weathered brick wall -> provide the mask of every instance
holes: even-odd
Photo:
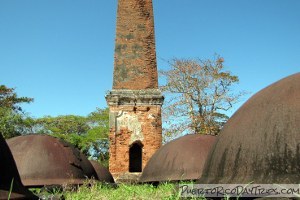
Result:
[[[113,85],[113,89],[106,97],[110,110],[110,153],[109,168],[112,174],[116,177],[120,174],[129,172],[129,153],[131,145],[138,141],[143,145],[142,152],[142,170],[151,157],[161,145],[162,140],[161,113],[161,108],[163,101],[163,97],[158,89],[157,70],[154,31],[154,20],[153,15],[152,0],[118,0],[117,22],[115,48],[115,55]]]
[[[156,53],[155,49],[154,26],[152,0],[118,0],[117,22],[115,48],[114,76],[113,89],[131,89],[136,90],[143,89],[156,88],[158,87],[157,74]]]
[[[139,140],[143,144],[142,155],[142,168],[144,168],[146,164],[154,153],[158,150],[161,145],[162,140],[161,119],[161,106],[155,105],[150,105],[148,106],[110,106],[110,120],[111,126],[109,140],[110,138],[110,159],[109,166],[110,172],[116,176],[125,172],[129,172],[129,153],[130,145]]]

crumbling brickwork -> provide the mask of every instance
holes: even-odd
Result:
[[[111,173],[116,177],[120,174],[130,172],[129,168],[130,164],[130,148],[133,144],[138,143],[142,146],[142,153],[141,157],[142,161],[142,169],[143,169],[153,154],[160,148],[162,141],[161,107],[164,99],[161,93],[158,89],[132,90],[118,89],[120,90],[113,90],[108,93],[106,97],[110,110],[110,131],[109,135],[110,147],[109,151],[110,153],[109,168]]]
[[[135,90],[156,88],[158,87],[157,74],[156,53],[155,49],[154,26],[152,0],[118,0],[117,23],[115,45],[114,75],[113,89],[131,89]]]
[[[117,25],[115,47],[115,59],[114,66],[113,89],[105,96],[110,110],[110,131],[109,135],[110,149],[109,169],[115,178],[123,174],[130,172],[141,172],[154,153],[160,148],[162,141],[161,108],[164,99],[158,87],[156,56],[155,51],[154,28],[152,0],[118,0]]]
[[[117,174],[123,172],[129,172],[129,149],[131,145],[135,142],[139,142],[143,145],[142,152],[142,168],[144,168],[146,164],[153,154],[158,150],[161,145],[162,138],[161,131],[161,119],[160,112],[161,114],[160,106],[140,106],[136,107],[132,106],[112,106],[111,109],[111,117],[116,117],[111,121],[116,121],[116,126],[112,126],[110,130],[110,162],[109,168],[112,174]],[[133,127],[127,127],[131,125]]]

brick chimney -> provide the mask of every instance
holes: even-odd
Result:
[[[158,81],[156,57],[155,47],[154,22],[152,0],[118,0],[117,23],[115,45],[113,89],[105,96],[110,110],[110,131],[109,135],[110,145],[109,154],[110,152],[109,168],[115,179],[122,174],[131,173],[138,173],[142,171],[148,161],[151,157],[161,145],[162,141],[161,112],[161,107],[164,99],[158,87]]]

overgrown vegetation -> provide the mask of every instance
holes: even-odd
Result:
[[[176,200],[180,198],[177,188],[177,184],[167,183],[163,183],[156,187],[152,185],[148,184],[142,184],[132,185],[120,184],[116,187],[115,187],[101,183],[87,182],[86,184],[78,188],[73,190],[65,189],[62,191],[55,190],[52,192],[43,192],[40,190],[32,190],[40,196],[49,197],[53,196],[60,197],[64,196],[65,200],[130,200],[135,199],[144,200],[163,199],[167,200],[168,199]]]
[[[87,199],[94,200],[101,200],[105,199],[110,200],[120,200],[143,199],[176,199],[177,194],[176,193],[175,186],[172,184],[163,184],[157,187],[157,188],[151,185],[144,184],[142,185],[130,185],[122,184],[118,187],[114,189],[114,188],[105,185],[99,184],[95,184],[90,187],[83,186],[79,188],[78,192],[66,192],[65,195],[66,199],[79,200]]]

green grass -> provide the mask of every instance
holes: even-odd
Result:
[[[147,184],[139,185],[132,185],[120,184],[117,188],[97,183],[99,184],[94,184],[90,187],[84,186],[79,187],[77,191],[68,191],[64,193],[65,198],[68,200],[124,200],[139,199],[143,200],[152,199],[178,199],[177,196],[178,196],[175,187],[175,185],[171,184],[163,184],[156,187]]]
[[[45,192],[39,189],[32,189],[32,191],[41,197],[46,197],[50,198],[54,196],[58,197],[60,196],[64,196],[66,200],[151,200],[155,199],[170,200],[177,200],[181,199],[178,191],[176,188],[179,184],[167,183],[163,183],[156,187],[152,185],[148,184],[138,184],[134,185],[120,184],[116,187],[111,186],[99,183],[91,182],[86,183],[86,184],[75,189],[65,188],[62,190],[54,190]],[[199,198],[187,198],[190,199],[201,199]]]

